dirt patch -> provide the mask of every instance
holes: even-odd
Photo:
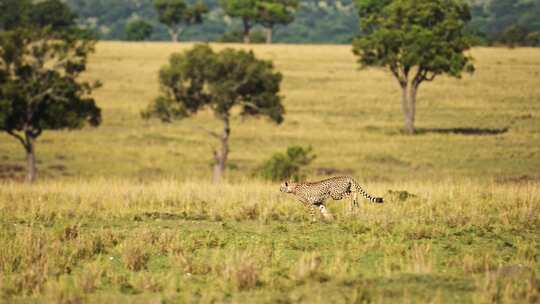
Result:
[[[25,167],[19,165],[5,164],[0,164],[0,173],[11,172],[23,172],[25,171]]]
[[[23,180],[24,178],[25,167],[19,165],[7,164],[0,164],[0,180],[17,180],[15,181]]]
[[[394,157],[395,156],[384,154],[379,154],[375,155],[371,154],[366,156],[365,159],[367,161],[385,165],[394,166],[406,167],[410,166],[410,162],[404,161]]]
[[[144,212],[144,213],[136,215],[133,218],[134,221],[141,221],[145,219],[149,219],[153,220],[157,219],[166,220],[174,220],[183,219],[185,216],[178,214],[162,212]]]
[[[506,133],[510,130],[507,126],[503,128],[425,128],[427,129],[421,128],[417,129],[416,134],[426,134],[428,133],[445,134],[466,135],[481,136],[498,135]]]
[[[387,197],[391,197],[394,200],[402,201],[403,202],[409,200],[407,199],[415,198],[418,196],[414,194],[404,190],[388,190],[387,195]]]
[[[67,167],[63,165],[52,165],[47,167],[50,168],[48,169],[59,171],[66,171]]]
[[[540,176],[520,175],[522,176],[508,176],[496,178],[496,183],[505,184],[521,184],[533,182],[540,182]]]

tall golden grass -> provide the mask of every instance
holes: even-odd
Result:
[[[345,201],[328,202],[329,207],[336,217],[335,222],[312,224],[304,207],[290,197],[277,191],[278,185],[247,180],[241,183],[216,185],[212,183],[169,180],[139,183],[123,179],[98,179],[89,180],[49,181],[33,185],[6,182],[0,190],[0,244],[0,290],[4,299],[34,299],[65,303],[93,301],[144,301],[150,299],[203,302],[222,301],[243,302],[250,299],[256,302],[271,302],[279,298],[291,301],[323,303],[335,299],[346,302],[355,302],[347,294],[377,302],[396,301],[440,301],[473,299],[488,302],[503,299],[507,302],[537,301],[540,295],[538,276],[538,253],[540,218],[540,188],[537,182],[505,184],[467,180],[431,182],[372,183],[369,191],[386,196],[385,205],[362,203],[357,213],[350,215]],[[204,295],[199,294],[197,285],[204,289]],[[328,289],[328,293],[316,293],[321,289]]]

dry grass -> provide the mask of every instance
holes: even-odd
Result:
[[[407,189],[410,198],[389,195],[384,205],[364,203],[356,216],[350,217],[344,202],[330,202],[329,207],[336,217],[335,222],[311,224],[303,206],[277,191],[278,185],[249,181],[243,183],[215,185],[208,183],[165,180],[148,183],[137,183],[120,179],[86,181],[43,182],[32,186],[14,183],[3,184],[0,193],[1,234],[0,263],[1,295],[6,299],[33,297],[54,302],[74,303],[99,300],[103,297],[117,301],[150,300],[146,296],[162,294],[153,299],[194,302],[292,301],[322,303],[329,299],[344,302],[366,299],[377,302],[398,301],[466,301],[472,297],[477,301],[534,302],[540,292],[539,269],[540,188],[538,182],[513,185],[466,181],[374,183],[369,187],[376,193],[384,193],[385,189]],[[507,271],[515,277],[514,281],[501,281]],[[252,206],[256,211],[245,212],[245,206]]]

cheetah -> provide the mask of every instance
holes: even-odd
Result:
[[[355,207],[358,207],[357,199],[359,193],[367,199],[375,203],[382,203],[385,201],[380,197],[375,197],[369,194],[359,186],[355,179],[349,176],[341,176],[339,177],[334,177],[324,180],[316,182],[307,182],[303,183],[285,182],[281,184],[280,191],[286,193],[292,194],[308,208],[311,215],[312,221],[315,221],[315,209],[318,208],[324,219],[329,220],[333,218],[323,203],[329,198],[335,200],[339,200],[351,196],[351,201],[348,209],[352,212]]]

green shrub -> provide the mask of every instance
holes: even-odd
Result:
[[[305,148],[300,146],[293,145],[288,147],[286,153],[276,153],[267,161],[263,165],[259,172],[262,177],[269,180],[276,181],[291,179],[298,182],[303,176],[303,168],[311,163],[316,157],[316,156],[312,154],[312,148],[310,147]]]

